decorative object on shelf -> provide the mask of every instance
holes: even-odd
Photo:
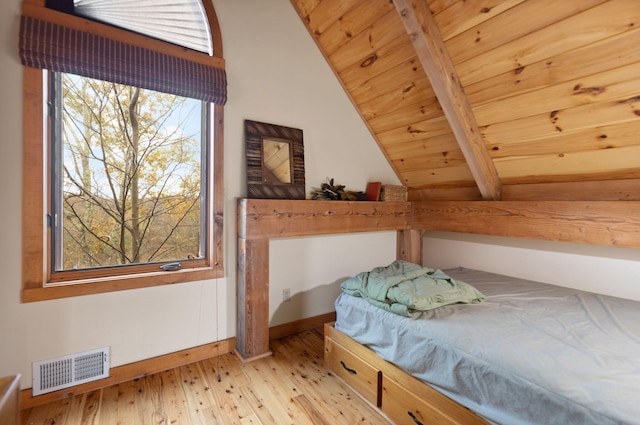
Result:
[[[363,192],[359,192],[346,190],[344,185],[334,184],[334,179],[330,178],[327,182],[322,184],[320,188],[312,188],[311,195],[313,200],[337,200],[354,201],[367,200],[367,194]]]
[[[406,186],[396,185],[382,185],[381,192],[381,200],[384,201],[407,202],[408,198],[408,192]]]
[[[381,189],[382,185],[381,182],[369,182],[367,185],[367,191],[366,189],[367,196],[367,200],[370,201],[379,201],[380,199]]]
[[[284,199],[305,199],[305,170],[304,163],[303,130],[249,120],[245,120],[245,146],[247,166],[247,198]]]

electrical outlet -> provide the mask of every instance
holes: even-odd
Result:
[[[291,292],[290,288],[284,288],[282,292],[282,298],[284,302],[289,301],[291,296]]]

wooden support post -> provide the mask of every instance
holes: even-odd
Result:
[[[422,230],[420,229],[397,230],[397,259],[411,262],[417,264],[422,264]]]
[[[249,240],[238,237],[237,265],[237,321],[236,354],[244,361],[249,361],[272,355],[269,347],[269,238]]]

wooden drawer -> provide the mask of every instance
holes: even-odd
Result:
[[[382,380],[382,401],[381,410],[395,423],[399,425],[456,424],[487,424],[484,420],[472,413],[467,409],[427,386],[417,387],[415,378],[407,376],[409,385],[412,390],[385,375]]]
[[[447,417],[438,412],[433,410],[433,407],[410,392],[404,387],[386,376],[384,376],[382,386],[382,403],[381,410],[398,425],[409,425],[446,424],[450,423]]]
[[[325,366],[343,379],[364,398],[384,412],[388,418],[400,425],[441,424],[472,425],[489,425],[483,419],[429,386],[390,363],[383,360],[371,350],[361,345],[337,330],[330,324],[325,324]]]
[[[381,381],[381,372],[376,368],[359,358],[350,351],[332,339],[328,337],[325,340],[325,367],[331,370],[341,378],[364,398],[375,406],[380,407],[380,402],[379,385]]]

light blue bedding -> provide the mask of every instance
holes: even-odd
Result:
[[[484,303],[449,305],[425,312],[417,319],[403,317],[375,307],[360,298],[342,294],[336,301],[337,329],[377,352],[381,357],[393,363],[494,423],[507,425],[530,424],[586,425],[625,424],[640,424],[640,302],[627,300],[466,269],[444,270],[448,275],[471,284],[486,296]]]

